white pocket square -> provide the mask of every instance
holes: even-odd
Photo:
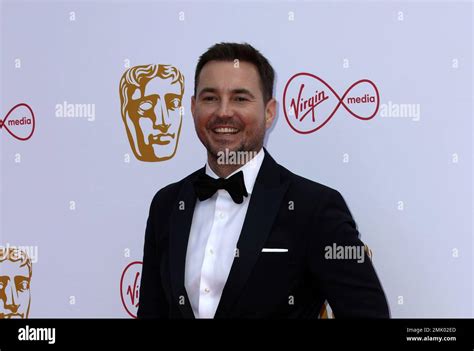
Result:
[[[264,248],[263,247],[262,252],[288,252],[288,249],[280,248]]]

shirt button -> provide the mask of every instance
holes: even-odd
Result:
[[[219,218],[222,219],[226,218],[225,217],[225,214],[221,212],[219,214]]]
[[[205,288],[204,290],[207,294],[208,292],[209,294],[210,290],[209,288]]]
[[[212,255],[214,253],[213,249],[209,249],[210,254]]]

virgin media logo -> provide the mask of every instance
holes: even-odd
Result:
[[[11,108],[3,120],[0,119],[0,129],[4,129],[13,137],[21,141],[25,141],[31,138],[34,132],[35,128],[35,119],[33,111],[30,106],[25,103],[20,103]]]
[[[127,265],[122,273],[120,284],[120,289],[121,299],[123,306],[128,314],[133,318],[137,318],[137,312],[139,304],[139,294],[140,286],[139,286],[141,278],[142,262],[138,261],[134,261]]]
[[[290,127],[296,132],[302,134],[309,134],[317,131],[327,124],[335,114],[341,106],[351,115],[356,118],[362,120],[369,120],[375,117],[379,108],[380,100],[378,90],[376,86],[371,80],[365,79],[360,80],[354,83],[340,96],[328,83],[318,76],[308,73],[302,72],[294,75],[289,79],[285,87],[283,97],[283,105],[285,117]]]

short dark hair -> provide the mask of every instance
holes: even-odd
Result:
[[[223,43],[218,43],[209,48],[206,52],[199,57],[195,72],[194,95],[196,96],[200,73],[205,64],[212,60],[221,61],[232,61],[236,60],[247,62],[255,65],[259,74],[263,98],[266,104],[273,96],[274,74],[274,70],[268,60],[257,50],[248,43],[235,43],[221,42]]]

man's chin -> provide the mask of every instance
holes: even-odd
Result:
[[[207,148],[208,152],[215,158],[218,158],[220,154],[225,153],[230,153],[234,152],[245,151],[245,147],[241,144],[237,144],[237,145],[229,143],[230,144],[212,145],[208,147]]]

